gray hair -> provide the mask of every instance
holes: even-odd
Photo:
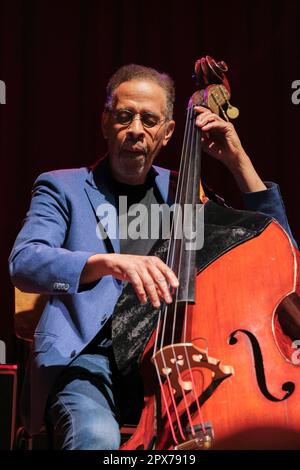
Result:
[[[168,74],[160,72],[152,68],[135,64],[130,64],[121,67],[116,71],[110,79],[106,88],[107,96],[105,106],[106,109],[111,109],[113,104],[114,92],[121,83],[135,79],[140,79],[151,80],[157,84],[165,91],[166,99],[166,119],[172,119],[173,115],[173,109],[175,98],[175,91],[173,79]]]

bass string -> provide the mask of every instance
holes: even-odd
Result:
[[[186,191],[184,196],[184,182],[186,181],[186,175],[189,170],[191,142],[193,134],[192,118],[193,114],[193,109],[189,106],[187,113],[183,144],[179,172],[179,179],[176,190],[175,201],[175,207],[181,203],[184,197],[186,197]],[[180,218],[175,215],[172,220],[170,235],[170,240],[168,248],[166,264],[176,272],[177,270],[175,264],[177,260],[175,260],[176,250],[180,241],[181,241],[178,236],[180,227],[179,226]],[[158,321],[159,328],[157,329],[154,350],[156,352],[159,344],[161,350],[163,347],[166,333],[166,328],[169,310],[168,305],[163,304],[159,312]],[[177,301],[178,289],[176,295],[175,304]],[[182,243],[180,243],[180,253],[181,251]],[[173,340],[173,332],[172,334],[172,342]]]
[[[188,111],[180,169],[181,181],[178,182],[176,193],[175,202],[182,204],[188,203],[186,190],[184,194],[184,182],[189,181],[192,168],[191,161],[197,150],[197,140],[198,136],[195,127],[192,122],[193,114],[193,108],[190,107]],[[176,248],[176,239],[177,241],[179,219],[177,217],[175,223],[173,218],[172,222],[171,235],[167,259],[167,264],[174,269]],[[178,303],[177,301],[178,291],[177,289],[173,316],[172,337],[171,344],[173,357],[173,361],[177,370],[177,375],[179,378],[180,372],[177,361],[175,349],[172,345],[174,345],[177,316],[177,309]],[[157,329],[161,332],[160,348],[162,351],[164,342],[169,307],[166,305],[159,313],[159,320],[158,324],[161,325],[161,316],[163,315],[162,327]],[[179,431],[184,441],[185,438],[177,408],[169,377],[167,374],[167,384],[172,404],[174,409]],[[172,434],[175,441],[175,432],[167,404],[167,400],[156,361],[155,363],[156,369],[159,379],[160,386]],[[189,422],[190,428],[194,433],[189,407],[187,401],[186,392],[181,384],[181,390]],[[180,249],[178,269],[179,274],[182,259],[183,247],[183,240],[180,244]],[[167,370],[167,365],[163,350],[161,354],[164,368]],[[184,330],[186,335],[186,307],[185,309]],[[155,351],[157,350],[158,340],[158,330],[155,345]],[[185,349],[186,361],[190,367],[187,352]],[[188,277],[190,276],[190,264],[189,266]],[[189,371],[193,382],[192,371]],[[194,171],[194,181],[197,172]],[[198,188],[196,182],[194,191]]]
[[[194,125],[189,127],[188,138],[188,148],[185,159],[185,166],[188,161],[188,174],[184,181],[190,181],[190,172],[193,171],[193,188],[192,201],[187,201],[187,191],[185,194],[185,203],[193,203],[199,199],[200,166],[201,152],[200,142],[201,134],[200,130]],[[200,425],[204,434],[206,434],[203,417],[199,400],[196,390],[196,386],[187,348],[186,344],[187,338],[187,323],[188,315],[187,311],[188,303],[184,303],[184,316],[183,337],[182,341],[184,345],[184,363],[188,366],[185,367],[186,377],[189,376],[192,386],[190,391],[196,404]],[[175,334],[177,319],[177,308],[179,303],[177,302],[178,290],[176,293],[175,307],[173,315],[172,339],[171,344],[173,359],[176,369],[178,379],[182,379],[174,346]],[[183,380],[178,380],[180,386],[187,418],[188,418],[189,426],[192,436],[196,438],[196,433],[194,428],[190,409],[187,398],[187,393],[183,385]],[[195,276],[195,270],[191,273],[192,265],[194,268],[194,262],[192,262],[192,250],[188,250],[188,269],[187,280],[191,275]],[[182,437],[182,426],[176,405],[174,405],[176,418],[181,435]],[[179,273],[181,264],[184,247],[184,241],[180,246]],[[198,228],[195,223],[194,229]],[[196,213],[193,220],[196,220]],[[192,121],[190,115],[190,123]],[[196,211],[197,205],[194,209]],[[197,164],[199,167],[197,170]]]

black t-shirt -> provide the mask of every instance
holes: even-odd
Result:
[[[157,240],[162,238],[161,227],[162,216],[159,212],[159,208],[164,202],[158,189],[155,183],[155,175],[150,171],[145,183],[141,185],[129,185],[114,181],[113,185],[119,219],[120,253],[125,254],[148,255]]]
[[[155,183],[155,173],[151,169],[144,184],[134,186],[121,183],[114,180],[110,182],[115,197],[119,220],[119,234],[121,223],[123,226],[123,233],[130,231],[130,223],[138,229],[133,231],[136,237],[140,231],[144,238],[137,237],[135,240],[132,237],[120,238],[120,253],[125,254],[148,255],[157,240],[162,238],[161,227],[161,222],[163,215],[159,218],[155,217],[152,221],[151,214],[151,205],[160,205],[164,203],[161,195]],[[111,338],[111,317],[85,349],[82,353],[89,354],[96,353],[103,354],[107,354],[110,349],[112,343]],[[141,204],[144,208],[139,217],[139,210],[136,215],[130,215],[130,209],[133,209],[136,204]],[[158,237],[151,238],[151,225],[152,222]],[[120,205],[120,196],[126,196],[126,207],[124,203]],[[147,232],[145,229],[146,225],[148,228]],[[137,219],[137,223],[133,222]]]

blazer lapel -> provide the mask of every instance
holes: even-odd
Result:
[[[113,251],[120,254],[118,215],[116,208],[116,202],[110,183],[110,178],[107,160],[105,159],[98,163],[94,169],[91,169],[86,179],[85,191],[98,223],[98,232],[100,237],[101,232],[108,251]]]
[[[108,251],[113,251],[120,254],[118,214],[116,207],[116,202],[111,185],[111,179],[109,171],[107,158],[104,158],[91,169],[86,179],[85,191],[99,225],[98,226],[106,237],[104,241]],[[155,182],[165,203],[172,205],[174,202],[176,190],[177,179],[176,174],[160,167],[152,166],[153,170],[156,174],[155,178]]]
[[[177,183],[177,173],[171,171],[166,169],[155,166],[153,168],[156,173],[155,182],[164,202],[171,206],[174,203],[175,199]]]

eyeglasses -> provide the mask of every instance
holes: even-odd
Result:
[[[143,126],[149,128],[151,128],[162,122],[166,121],[166,119],[161,119],[156,115],[152,113],[148,112],[140,113],[135,113],[130,110],[126,109],[120,109],[115,111],[111,111],[116,120],[118,124],[125,126],[129,126],[136,117],[139,116]]]

